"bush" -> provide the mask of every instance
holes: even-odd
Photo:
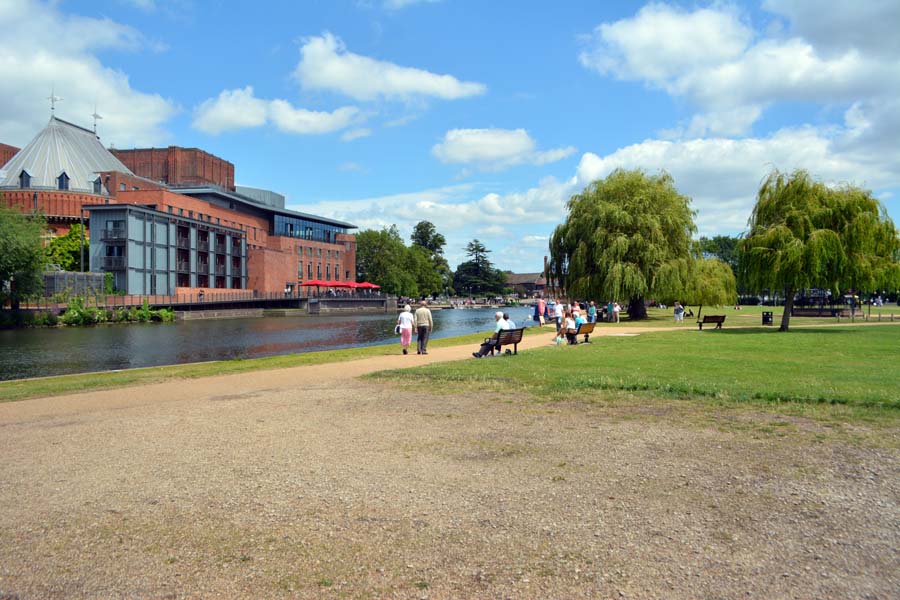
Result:
[[[60,319],[64,325],[92,325],[102,321],[105,314],[100,312],[96,307],[85,307],[83,298],[76,296],[71,299],[65,312]]]
[[[114,285],[114,275],[110,272],[106,272],[104,275],[104,290],[105,294],[110,295],[115,292]]]

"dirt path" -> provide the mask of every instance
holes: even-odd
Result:
[[[467,357],[473,347],[434,348],[428,356],[392,356],[0,404],[0,598],[755,598],[893,598],[900,583],[900,451],[855,443],[852,429],[774,416],[617,394],[607,401],[543,404],[525,398],[417,391],[354,377],[377,370]],[[550,344],[550,334],[526,338],[521,350]],[[646,333],[648,329],[622,327],[608,333]]]

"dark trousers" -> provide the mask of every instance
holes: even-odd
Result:
[[[430,332],[430,328],[427,325],[423,326],[417,326],[417,353],[421,354],[427,352],[427,344]]]
[[[492,338],[488,339],[482,344],[477,353],[481,356],[485,356],[493,351],[491,350],[496,347],[496,340]]]

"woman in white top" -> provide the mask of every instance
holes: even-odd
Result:
[[[411,312],[411,306],[407,304],[399,316],[397,321],[400,331],[400,337],[403,355],[408,354],[408,348],[411,342],[411,337],[414,326],[414,318]]]

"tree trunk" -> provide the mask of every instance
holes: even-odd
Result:
[[[786,291],[784,310],[779,331],[786,332],[789,330],[789,323],[792,310],[794,303],[794,289],[789,287]]]
[[[646,306],[642,297],[630,298],[628,308],[629,320],[642,320],[647,318]]]

